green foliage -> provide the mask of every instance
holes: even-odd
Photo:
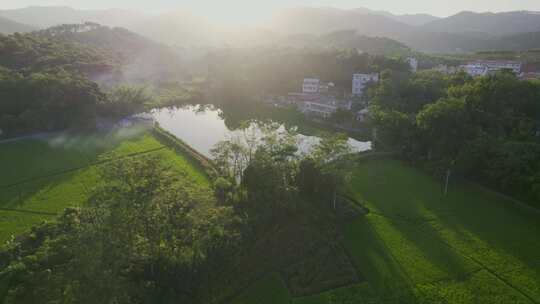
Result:
[[[315,50],[275,49],[247,49],[249,50],[219,51],[211,53],[208,58],[212,78],[208,80],[216,86],[217,91],[216,98],[219,103],[228,104],[234,103],[239,104],[244,104],[252,102],[251,97],[261,93],[278,94],[285,94],[298,91],[301,86],[302,80],[309,75],[320,78],[324,81],[333,81],[340,92],[350,91],[352,86],[351,75],[358,72],[376,72],[386,69],[392,69],[400,71],[408,71],[408,65],[401,60],[389,58],[384,56],[375,56],[364,53],[360,54],[357,50],[329,50],[319,51]]]
[[[93,120],[96,116],[96,107],[103,102],[105,97],[96,84],[78,75],[60,69],[44,73],[34,73],[27,76],[8,71],[0,72],[0,99],[4,102],[0,103],[0,128],[8,135],[12,133],[40,130],[56,130],[76,126],[80,128],[93,124]]]
[[[439,72],[424,71],[412,74],[389,70],[382,73],[380,85],[371,93],[374,103],[385,109],[390,109],[405,113],[416,113],[425,105],[439,99],[444,96],[448,85],[449,79]]]
[[[272,273],[256,282],[243,293],[232,301],[231,304],[286,304],[290,302],[290,295],[283,281],[278,273]]]
[[[467,117],[464,100],[458,99],[441,99],[435,103],[428,104],[416,116],[416,123],[419,129],[424,132],[425,139],[435,151],[436,155],[444,155],[454,160],[461,149],[460,144],[469,137],[471,132],[469,128],[470,121]]]
[[[89,79],[95,80],[108,87],[124,81],[135,82],[159,82],[166,78],[170,83],[178,79],[178,68],[177,55],[170,49],[123,29],[112,29],[93,23],[63,25],[26,34],[15,34],[7,36],[0,36],[0,100],[0,136],[7,137],[38,131],[63,130],[69,128],[82,129],[95,126],[96,117],[104,116],[116,118],[144,111],[156,105],[169,105],[200,98],[194,90],[179,96],[157,98],[153,100],[145,89],[138,87],[121,86],[113,88],[108,94],[103,93],[96,83]]]
[[[109,133],[69,134],[58,135],[44,139],[31,139],[1,144],[0,153],[0,167],[5,168],[0,175],[0,206],[3,210],[0,214],[3,220],[0,226],[0,242],[4,243],[8,239],[25,231],[44,220],[51,220],[66,207],[83,205],[88,198],[89,192],[98,182],[97,170],[119,158],[132,157],[147,153],[161,157],[163,163],[171,168],[181,176],[186,184],[210,189],[210,182],[200,167],[195,166],[186,155],[167,149],[157,140],[143,129],[132,127]]]
[[[510,73],[499,73],[494,75],[472,79],[459,74],[449,77],[436,74],[419,75],[412,78],[386,78],[374,93],[374,102],[371,108],[372,120],[376,128],[376,139],[379,146],[397,151],[409,159],[422,162],[425,167],[440,174],[450,168],[457,169],[460,174],[480,181],[497,189],[514,195],[534,205],[538,204],[538,180],[535,171],[538,166],[537,147],[539,141],[538,132],[540,112],[540,87],[536,82],[520,81]],[[509,174],[498,174],[503,171]]]
[[[108,93],[106,101],[103,105],[104,110],[103,111],[105,115],[109,115],[115,117],[120,117],[125,116],[134,112],[143,112],[144,110],[148,110],[148,105],[151,104],[151,98],[145,87],[128,86],[124,85],[112,88]]]
[[[205,277],[201,270],[210,258],[215,262],[222,258],[222,252],[236,237],[233,227],[236,223],[236,218],[227,207],[215,207],[210,192],[185,181],[183,177],[164,165],[158,155],[119,160],[101,168],[98,186],[92,192],[87,205],[80,209],[68,209],[58,220],[57,224],[41,225],[0,252],[1,262],[4,270],[0,273],[3,282],[7,282],[7,291],[4,296],[3,303],[32,303],[62,299],[71,303],[114,302],[118,303],[147,302],[171,303],[179,300],[194,301],[203,295],[204,287],[198,282]]]
[[[18,71],[29,72],[43,72],[52,68],[62,68],[71,72],[75,72],[106,71],[111,69],[115,63],[97,49],[68,41],[59,38],[43,35],[38,32],[26,34],[14,33],[16,34],[5,36],[0,36],[0,66]]]

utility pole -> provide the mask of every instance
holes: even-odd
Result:
[[[449,169],[448,168],[446,175],[446,179],[445,186],[444,195],[446,196],[448,192],[448,188],[449,180],[451,174],[451,170]]]

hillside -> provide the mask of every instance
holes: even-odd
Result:
[[[372,10],[368,8],[363,7],[359,8],[356,8],[351,11],[364,15],[378,15],[387,17],[396,21],[404,23],[410,25],[417,26],[421,25],[440,19],[440,18],[432,15],[420,13],[416,14],[394,14],[390,12],[386,11]]]
[[[30,33],[0,36],[0,135],[10,137],[36,132],[64,130],[69,128],[82,129],[95,127],[98,117],[122,117],[143,110],[154,102],[143,88],[129,86],[139,84],[150,85],[178,81],[185,71],[181,67],[176,54],[172,49],[121,28],[111,28],[92,23],[64,25]]]
[[[506,35],[519,33],[540,31],[540,13],[536,12],[522,11],[515,12],[495,13],[484,13],[462,12],[447,18],[436,20],[426,24],[422,28],[427,31],[438,32],[463,33],[486,33],[492,35]]]
[[[289,46],[301,48],[321,48],[354,49],[371,54],[384,55],[407,55],[412,52],[410,48],[402,43],[392,39],[381,37],[371,37],[359,34],[354,30],[343,30],[321,35],[311,35],[307,34],[291,35],[281,39],[276,42],[284,46]]]
[[[0,34],[11,34],[17,32],[23,33],[25,32],[29,32],[35,30],[35,28],[31,26],[16,22],[3,17],[0,17]]]
[[[153,41],[140,35],[122,28],[112,28],[93,23],[84,23],[86,24],[64,25],[41,31],[35,34],[50,39],[58,39],[98,50],[117,64],[116,75],[95,73],[89,76],[93,79],[99,81],[107,81],[112,80],[116,81],[139,82],[146,81],[155,82],[176,80],[184,73],[181,68],[178,54],[171,48]],[[108,79],[112,77],[117,79]]]

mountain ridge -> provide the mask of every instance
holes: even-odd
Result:
[[[31,23],[43,28],[61,24],[81,23],[89,21],[113,27],[123,27],[157,41],[171,45],[197,46],[264,45],[273,43],[283,37],[305,34],[310,35],[323,35],[338,31],[354,30],[360,36],[390,38],[419,51],[432,52],[469,52],[496,47],[506,41],[500,37],[522,34],[540,32],[540,12],[530,11],[518,11],[497,13],[464,11],[445,18],[441,18],[425,14],[409,14],[401,15],[360,7],[353,9],[342,9],[330,7],[300,7],[285,9],[274,13],[269,21],[257,27],[248,27],[235,29],[216,25],[206,18],[182,11],[174,11],[158,15],[153,15],[135,11],[119,9],[95,10],[79,10],[65,7],[33,7],[10,10],[0,10],[0,15],[20,23]],[[511,48],[524,48],[537,42],[530,43],[519,38],[513,39]],[[537,35],[527,35],[533,39],[537,39]]]

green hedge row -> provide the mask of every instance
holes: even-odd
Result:
[[[200,153],[184,142],[162,128],[156,124],[152,131],[153,135],[159,140],[164,142],[164,144],[173,148],[179,153],[181,153],[187,157],[191,161],[198,165],[206,174],[211,180],[217,177],[217,171],[214,166],[212,161],[208,158]]]

